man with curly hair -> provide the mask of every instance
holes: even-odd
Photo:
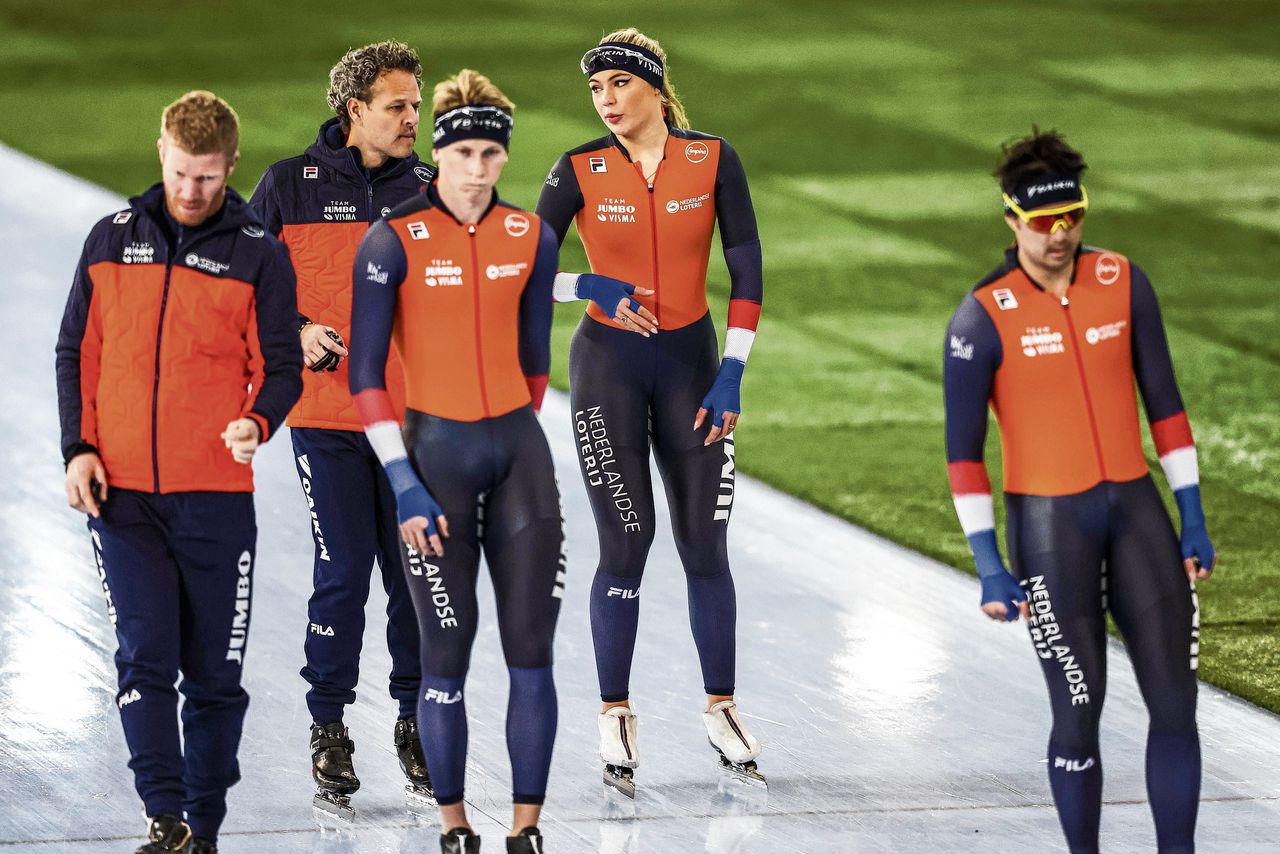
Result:
[[[1160,852],[1193,852],[1201,764],[1196,722],[1196,675],[1199,629],[1195,583],[1210,578],[1216,560],[1201,504],[1196,449],[1175,376],[1154,289],[1141,267],[1118,253],[1081,244],[1089,198],[1081,179],[1086,163],[1059,133],[1037,131],[1006,146],[995,172],[1001,186],[1005,221],[1016,239],[1002,263],[964,297],[949,326],[944,351],[947,460],[955,507],[981,578],[981,610],[994,621],[1025,619],[1047,684],[1052,714],[1047,766],[1052,793],[1071,852],[1097,852],[1102,788],[1099,724],[1105,691],[1107,613],[1124,638],[1150,719],[1146,750],[1147,787]],[[1010,573],[997,545],[990,483],[983,460],[989,406],[1000,425]],[[1135,385],[1142,398],[1154,445],[1181,514],[1181,533],[1176,535],[1143,453]]]
[[[343,722],[344,708],[354,701],[372,567],[377,564],[387,596],[387,640],[392,660],[389,691],[400,707],[393,738],[412,795],[429,796],[430,784],[415,720],[420,681],[418,626],[401,565],[395,500],[348,391],[347,348],[351,328],[352,266],[357,247],[371,223],[429,183],[435,172],[413,153],[419,127],[421,63],[415,51],[401,42],[383,41],[348,51],[331,70],[327,101],[335,114],[321,126],[316,140],[301,154],[270,166],[251,199],[269,229],[287,245],[297,274],[298,331],[306,365],[302,396],[287,418],[314,542],[313,581],[304,645],[306,663],[301,673],[310,686],[306,699],[313,722],[310,739],[318,807],[350,819],[349,796],[361,786],[350,757],[355,747]],[[390,390],[398,413],[403,416],[404,392],[401,368],[393,351],[387,367]]]

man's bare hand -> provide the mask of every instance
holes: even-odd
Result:
[[[306,367],[312,370],[317,370],[317,366],[332,353],[337,357],[330,370],[336,370],[338,360],[347,356],[349,351],[344,345],[337,331],[330,327],[315,323],[309,323],[303,327],[300,333],[300,339]]]
[[[108,483],[105,468],[97,453],[87,452],[78,455],[69,462],[66,471],[65,488],[69,506],[76,510],[87,513],[96,518],[100,518],[102,505],[108,498]]]
[[[243,464],[250,463],[261,441],[261,433],[258,423],[252,419],[245,417],[233,421],[228,424],[221,436],[236,462]]]

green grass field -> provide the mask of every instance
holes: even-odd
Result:
[[[1037,124],[1063,130],[1092,163],[1086,240],[1133,256],[1149,272],[1160,296],[1183,392],[1196,432],[1210,529],[1223,556],[1218,577],[1202,587],[1202,677],[1272,710],[1280,710],[1280,295],[1280,21],[1271,2],[924,2],[652,3],[623,18],[611,2],[575,3],[560,15],[532,0],[462,4],[363,4],[296,3],[144,4],[8,0],[0,11],[0,140],[122,193],[135,193],[158,179],[154,146],[161,107],[189,88],[209,88],[230,99],[243,120],[243,161],[232,183],[248,194],[267,163],[301,151],[325,116],[326,70],[346,48],[381,38],[399,37],[421,50],[429,83],[466,65],[487,72],[518,104],[515,142],[502,190],[515,203],[532,206],[545,173],[561,151],[602,134],[575,62],[603,31],[632,23],[662,39],[695,128],[727,136],[737,147],[750,175],[764,243],[767,305],[747,376],[737,458],[745,471],[849,520],[966,570],[970,560],[952,510],[945,476],[940,378],[943,331],[951,311],[972,283],[997,264],[1007,239],[990,173],[998,143]],[[555,380],[564,385],[569,334],[581,307],[561,307],[556,326]],[[722,325],[728,277],[714,256],[710,287]],[[565,269],[584,268],[580,246],[571,238],[562,256]],[[989,460],[998,475],[999,444],[992,439]]]

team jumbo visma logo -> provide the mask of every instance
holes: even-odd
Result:
[[[1119,279],[1121,272],[1120,260],[1115,255],[1108,253],[1101,253],[1095,263],[1095,276],[1100,284],[1111,285]]]
[[[450,259],[432,259],[430,263],[424,270],[424,279],[426,286],[432,287],[460,286],[464,285],[462,268]]]
[[[629,204],[626,199],[621,198],[605,197],[597,205],[596,219],[602,222],[615,222],[632,223],[636,222],[636,205]]]
[[[351,202],[343,200],[335,200],[324,205],[322,212],[323,218],[328,221],[355,221],[358,216],[356,205]]]
[[[688,144],[685,149],[686,158],[691,162],[696,164],[705,160],[709,155],[709,148],[705,143],[696,141]]]
[[[525,215],[518,213],[511,213],[506,216],[504,220],[504,227],[508,234],[513,237],[522,237],[529,231],[530,225],[530,221]]]
[[[1031,357],[1064,353],[1065,349],[1063,334],[1045,326],[1027,327],[1020,340],[1025,356]]]

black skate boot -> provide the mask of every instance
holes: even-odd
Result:
[[[161,815],[150,819],[148,830],[148,842],[135,850],[135,854],[165,854],[165,852],[181,852],[191,838],[191,828],[180,818],[168,815]]]
[[[193,838],[185,851],[185,854],[217,854],[217,848],[216,843],[200,838]]]
[[[537,827],[526,827],[516,836],[506,838],[506,847],[508,854],[544,854],[543,839]]]
[[[313,807],[348,823],[354,819],[354,811],[350,805],[350,795],[360,788],[360,782],[354,771],[351,759],[355,746],[348,736],[348,730],[340,722],[325,725],[313,724],[310,736],[310,746],[312,754],[312,773],[319,790],[313,799]]]
[[[394,730],[394,741],[400,765],[407,780],[406,793],[408,807],[412,812],[430,811],[433,816],[436,803],[429,774],[420,740],[416,717],[397,719]]]
[[[442,854],[480,854],[480,837],[467,828],[459,827],[442,834],[440,838]]]

